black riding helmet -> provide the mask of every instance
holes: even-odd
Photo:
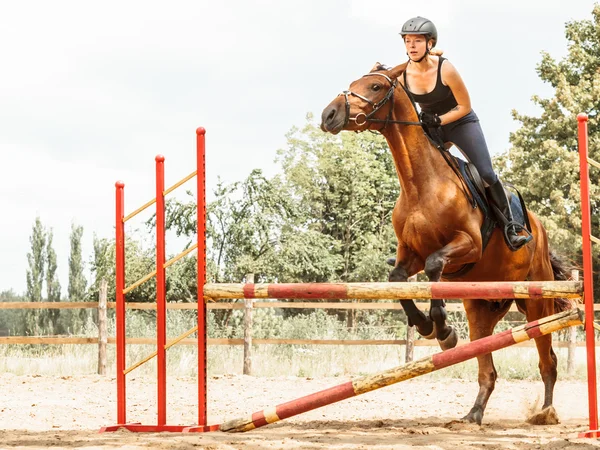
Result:
[[[432,43],[432,48],[436,46],[438,35],[437,30],[434,24],[428,19],[418,16],[407,20],[402,27],[400,34],[403,37],[409,34],[425,35],[426,39],[426,47],[430,40]],[[429,54],[429,50],[428,47],[425,54],[418,62],[419,62]]]

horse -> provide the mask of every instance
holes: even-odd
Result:
[[[539,281],[568,279],[568,266],[550,251],[546,231],[536,214],[526,211],[533,239],[517,251],[511,251],[505,243],[501,229],[494,228],[484,252],[481,228],[484,218],[481,208],[473,208],[463,188],[463,182],[448,162],[448,156],[425,133],[410,95],[397,79],[407,67],[406,62],[391,69],[376,65],[370,72],[355,81],[323,110],[320,124],[323,131],[336,134],[343,130],[361,132],[366,130],[377,131],[385,137],[394,160],[401,191],[392,213],[392,223],[398,241],[395,262],[388,281],[403,282],[423,270],[431,282],[448,281]],[[463,299],[471,341],[491,335],[497,323],[508,311],[513,301],[530,322],[570,307],[566,299],[552,299]],[[412,300],[401,300],[409,322],[425,339],[437,338],[442,350],[456,346],[458,338],[455,330],[445,322],[447,317],[444,300],[431,300],[429,316],[420,311]],[[552,404],[554,387],[557,379],[557,358],[552,346],[552,336],[546,335],[535,339],[539,360],[539,368],[544,387],[544,402],[542,410],[528,419],[531,424],[558,424],[558,417]],[[479,391],[472,408],[462,420],[481,425],[487,402],[495,386],[497,374],[491,353],[477,357]],[[461,270],[469,264],[470,270]]]

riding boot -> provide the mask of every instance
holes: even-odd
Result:
[[[499,224],[504,227],[504,233],[507,244],[512,251],[515,251],[533,239],[530,233],[526,236],[517,234],[518,231],[522,231],[523,227],[514,221],[508,198],[504,187],[499,179],[486,189],[491,201],[496,207],[491,207],[494,211]]]

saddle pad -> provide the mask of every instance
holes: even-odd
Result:
[[[471,176],[470,172],[467,169],[467,163],[460,158],[456,158],[460,172],[467,185],[470,192],[473,196],[478,206],[484,214],[484,216],[496,221],[492,214],[487,198],[482,196],[476,186],[475,182]],[[525,227],[527,225],[525,221],[522,205],[517,195],[509,191],[510,197],[510,204],[513,215],[513,220],[521,225]],[[470,170],[476,170],[472,165]]]

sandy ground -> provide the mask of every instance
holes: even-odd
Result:
[[[357,397],[243,434],[229,434],[218,432],[195,434],[164,433],[98,432],[102,426],[116,424],[116,399],[114,379],[100,376],[62,377],[20,376],[0,373],[0,449],[70,448],[103,449],[117,448],[130,449],[158,448],[163,449],[281,449],[372,449],[541,449],[567,449],[600,448],[600,440],[577,439],[577,433],[587,429],[587,388],[584,382],[559,381],[555,393],[555,405],[562,423],[552,426],[533,426],[524,422],[530,411],[541,399],[542,382],[509,382],[500,380],[489,403],[482,427],[456,421],[469,411],[477,392],[477,383],[473,381],[415,379]],[[341,383],[347,379],[259,378],[235,375],[209,378],[209,424],[219,423]],[[196,420],[196,385],[193,379],[174,378],[169,380],[168,424],[194,424]],[[155,423],[155,386],[151,379],[133,378],[128,381],[128,422]]]

